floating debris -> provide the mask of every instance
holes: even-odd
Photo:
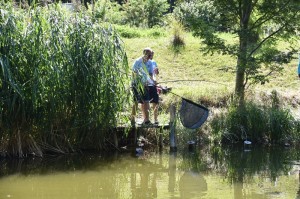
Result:
[[[251,145],[253,143],[251,141],[246,140],[245,139],[244,144],[248,145]]]
[[[137,147],[136,150],[136,156],[140,156],[143,155],[144,150],[140,147]]]

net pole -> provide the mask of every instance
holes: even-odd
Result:
[[[170,141],[170,151],[173,152],[177,151],[176,136],[176,131],[175,133],[176,125],[176,108],[174,104],[170,105],[170,131],[169,135]]]

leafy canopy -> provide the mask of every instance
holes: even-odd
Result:
[[[232,55],[237,58],[237,64],[235,67],[237,74],[237,82],[239,76],[242,81],[236,83],[236,90],[243,90],[247,83],[264,83],[272,73],[277,72],[282,70],[283,65],[289,62],[296,51],[297,42],[296,37],[299,29],[300,9],[300,4],[295,0],[192,0],[183,3],[175,9],[175,14],[189,29],[193,31],[194,35],[200,37],[203,44],[205,44],[202,50],[207,53],[220,53]],[[289,42],[290,46],[286,46],[286,49],[278,49],[277,47],[280,41],[285,41]],[[226,38],[223,34],[230,35],[231,41]]]

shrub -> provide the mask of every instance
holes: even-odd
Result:
[[[256,143],[259,142],[269,142],[276,143],[291,142],[297,139],[297,123],[289,111],[282,108],[266,107],[267,106],[258,105],[252,102],[246,102],[244,107],[238,107],[231,105],[227,112],[223,112],[218,116],[214,117],[211,122],[212,132],[214,139],[225,142],[240,142],[246,139]]]
[[[129,26],[116,26],[115,25],[116,29],[120,35],[121,37],[126,38],[138,38],[142,36],[141,33],[142,32],[137,29],[128,27]]]
[[[168,8],[168,5],[167,0],[130,0],[132,1],[127,1],[127,3],[123,4],[123,8],[125,12],[125,22],[126,24],[130,24],[131,26],[142,27],[146,27],[151,28],[157,25],[161,25],[163,21],[163,14],[167,12]]]
[[[171,48],[175,53],[179,53],[183,48],[184,50],[185,45],[184,36],[184,29],[181,23],[177,21],[174,18],[173,20],[171,19],[172,20],[171,25],[172,36],[171,43]]]
[[[268,112],[268,116],[269,122],[268,120],[269,128],[269,137],[270,141],[275,143],[277,142],[281,142],[290,141],[294,139],[294,133],[293,133],[296,126],[295,127],[294,119],[289,111],[287,110],[275,108],[269,108],[267,114]]]
[[[121,37],[126,38],[138,38],[142,37],[151,38],[156,38],[160,37],[165,36],[166,32],[163,28],[141,29],[143,28],[141,28],[133,27],[121,25],[115,25],[116,30],[117,30]]]
[[[165,30],[161,28],[156,27],[149,29],[149,31],[147,32],[147,36],[152,38],[156,38],[165,36],[166,34]]]
[[[99,1],[95,1],[95,3],[88,6],[88,11],[94,18],[100,22],[108,22],[114,24],[124,24],[125,13],[124,12],[122,9],[121,5],[116,2],[112,2],[109,0],[97,0]]]

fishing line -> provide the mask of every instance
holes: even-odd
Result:
[[[197,81],[211,83],[220,84],[225,86],[229,86],[226,84],[217,82],[205,80],[168,80],[166,81],[162,81],[158,83],[162,83],[175,82],[178,82],[183,81],[181,82],[185,81],[194,82],[192,81]]]

